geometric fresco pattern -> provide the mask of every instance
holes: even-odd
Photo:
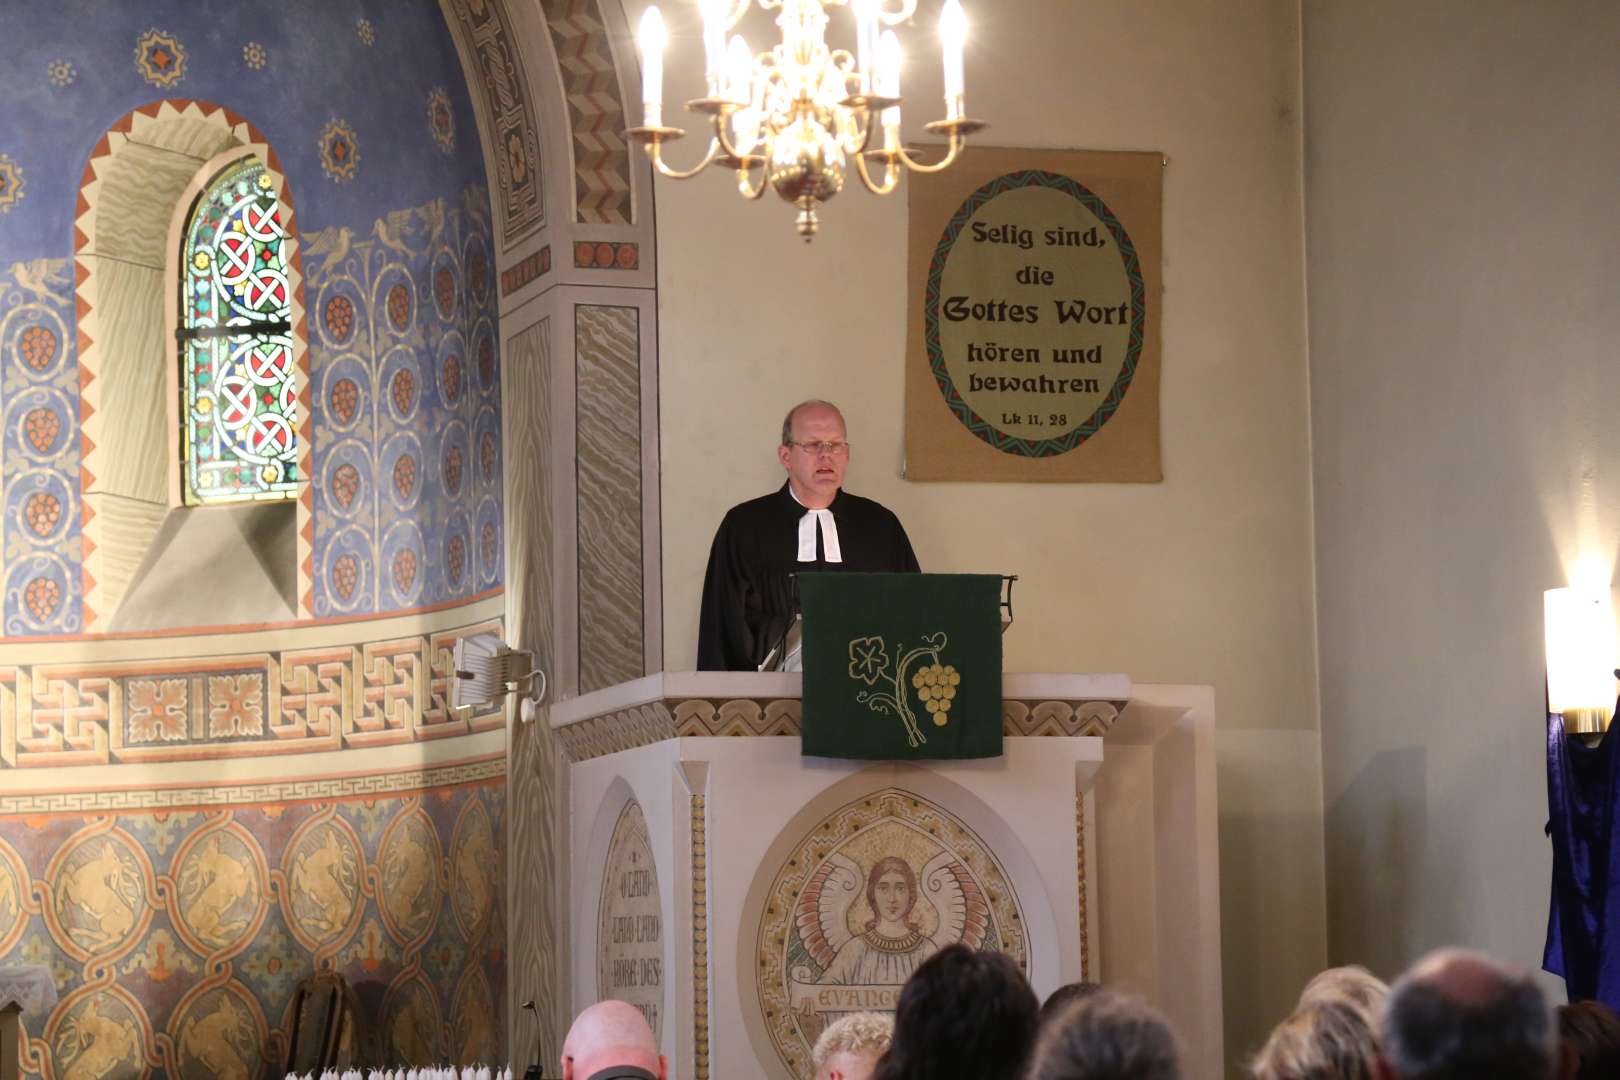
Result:
[[[81,618],[79,442],[77,432],[79,389],[72,311],[72,267],[68,260],[38,260],[12,265],[0,279],[0,488],[4,493],[4,516],[0,526],[4,573],[4,635],[9,637],[77,632]]]
[[[478,72],[469,82],[483,92],[474,101],[480,110],[489,154],[495,165],[495,183],[500,205],[501,235],[507,249],[545,225],[541,160],[535,100],[531,92],[516,37],[503,0],[448,0],[447,23]]]
[[[9,768],[86,766],[356,750],[501,729],[505,708],[501,702],[463,713],[450,708],[453,646],[458,637],[484,632],[502,633],[500,619],[463,627],[361,643],[208,657],[100,662],[56,662],[0,666],[0,773]]]
[[[302,256],[313,306],[310,348],[316,415],[312,485],[316,524],[313,549],[315,615],[328,616],[398,610],[468,599],[500,586],[504,574],[499,353],[487,199],[482,189],[471,188],[456,209],[439,201],[379,218],[369,235],[356,237],[349,228],[329,229],[305,238]]]
[[[596,0],[543,0],[542,5],[562,76],[571,127],[575,176],[575,219],[580,222],[594,224],[630,224],[629,150],[622,132],[627,125],[611,45]]]
[[[142,1075],[256,1077],[277,1075],[287,1047],[290,1002],[298,982],[320,968],[337,970],[355,987],[370,1038],[356,1053],[360,1063],[494,1062],[505,1057],[500,1022],[490,987],[504,985],[505,911],[499,831],[504,828],[504,780],[496,778],[389,797],[243,805],[208,811],[174,810],[0,818],[0,963],[45,964],[54,974],[60,1000],[47,1016],[25,1015],[24,1072],[64,1078]]]

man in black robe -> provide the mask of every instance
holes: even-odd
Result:
[[[797,610],[792,575],[808,571],[917,572],[920,568],[904,530],[895,514],[876,502],[841,490],[849,453],[844,421],[836,407],[824,401],[808,401],[792,408],[784,421],[778,455],[788,479],[777,492],[734,506],[723,519],[712,545],[703,591],[697,667],[701,670],[756,670],[784,638]]]

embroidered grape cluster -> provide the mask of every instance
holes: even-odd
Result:
[[[948,720],[948,714],[961,679],[960,673],[951,665],[942,665],[936,662],[918,669],[912,676],[912,684],[936,726],[944,726]]]

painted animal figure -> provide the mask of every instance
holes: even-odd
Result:
[[[346,922],[354,903],[344,882],[352,872],[345,858],[345,851],[334,830],[327,829],[321,844],[317,849],[299,854],[294,861],[292,884],[295,893],[303,893],[309,898],[312,912],[308,917],[309,922],[323,932],[335,931]]]
[[[194,897],[184,910],[186,920],[198,935],[208,941],[222,941],[230,938],[246,926],[248,919],[244,914],[229,918],[226,913],[252,890],[253,879],[246,863],[230,857],[222,851],[219,835],[211,836],[198,858],[188,861],[181,878],[182,895],[194,893]]]
[[[66,900],[94,922],[93,926],[78,925],[70,930],[74,936],[88,939],[92,945],[100,947],[124,940],[136,921],[135,902],[140,894],[133,869],[121,860],[116,845],[110,841],[104,841],[99,854],[63,872],[58,880],[55,891],[56,906],[60,912]]]
[[[417,916],[417,904],[425,898],[437,868],[426,847],[407,833],[396,844],[391,845],[385,860],[385,880],[390,882],[389,906],[401,923],[411,924]]]
[[[92,999],[77,1016],[71,1016],[65,1021],[58,1044],[59,1057],[64,1044],[75,1055],[61,1076],[63,1080],[100,1080],[132,1058],[139,1064],[138,1037],[135,1024],[100,1015],[96,1000]]]
[[[456,854],[457,870],[467,889],[469,907],[476,916],[482,914],[488,901],[489,888],[488,877],[488,866],[493,857],[489,845],[480,841],[465,843]]]
[[[190,1017],[183,1025],[180,1042],[180,1054],[205,1066],[212,1075],[222,1080],[248,1080],[251,1073],[246,1059],[253,1051],[254,1039],[250,1019],[227,994],[215,1010],[202,1018]]]

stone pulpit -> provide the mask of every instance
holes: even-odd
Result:
[[[629,1001],[647,1016],[680,1080],[808,1077],[810,1048],[825,1024],[852,1010],[892,1010],[902,983],[930,953],[955,941],[1014,957],[1042,998],[1062,984],[1086,978],[1142,995],[1168,1014],[1187,1048],[1191,1075],[1219,1075],[1222,1060],[1213,696],[1208,687],[1134,686],[1122,675],[1006,674],[1003,681],[1004,754],[990,759],[904,763],[835,760],[801,755],[801,677],[795,673],[669,673],[625,683],[554,705],[549,716],[567,759],[572,1011],[606,997]]]

